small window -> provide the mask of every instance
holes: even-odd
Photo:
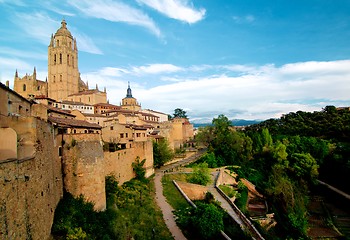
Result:
[[[62,147],[59,147],[58,149],[59,157],[62,157]]]
[[[120,138],[124,138],[124,134],[122,133],[120,133]]]
[[[26,84],[23,84],[23,91],[26,91]]]
[[[40,90],[40,86],[38,86],[37,88],[38,92]]]
[[[54,64],[56,64],[56,54],[54,54]]]
[[[56,42],[57,46],[56,44],[57,48],[59,45],[59,40],[57,40]]]
[[[62,82],[62,75],[60,75],[60,82]]]
[[[56,76],[53,76],[53,82],[57,81],[56,80]]]
[[[110,130],[113,130],[113,126],[110,126]]]

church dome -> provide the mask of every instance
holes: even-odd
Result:
[[[67,28],[66,26],[67,24],[65,20],[62,20],[61,25],[61,26],[57,31],[55,34],[55,36],[66,36],[70,38],[72,38],[72,36],[70,32]]]

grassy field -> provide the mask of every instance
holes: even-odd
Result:
[[[191,206],[189,204],[184,198],[172,182],[173,180],[186,182],[187,176],[187,174],[168,174],[163,176],[162,180],[163,190],[163,194],[166,198],[170,205],[175,209],[179,209]]]

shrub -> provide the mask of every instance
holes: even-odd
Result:
[[[193,173],[189,175],[188,181],[195,184],[206,185],[211,181],[211,177],[209,168],[207,163],[202,163],[195,165],[193,168]]]

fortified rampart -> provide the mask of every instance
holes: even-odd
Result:
[[[120,185],[127,181],[135,177],[132,166],[132,164],[138,156],[140,160],[147,159],[144,166],[146,170],[146,177],[150,176],[154,173],[153,162],[153,148],[151,139],[143,142],[134,142],[132,148],[123,149],[115,152],[104,152],[105,168],[104,166],[105,171],[105,175],[114,175],[117,179]]]
[[[99,134],[96,133],[92,134],[79,134],[59,135],[55,138],[61,142],[63,137],[63,145],[61,151],[63,158],[62,164],[63,168],[64,188],[75,196],[84,195],[85,199],[94,203],[95,210],[103,210],[106,208],[105,185],[104,162],[103,147],[102,147]]]
[[[51,228],[53,221],[55,208],[63,194],[61,166],[58,155],[52,154],[52,146],[54,145],[53,130],[51,125],[45,122],[32,117],[6,117],[0,116],[0,136],[7,141],[17,141],[15,146],[18,150],[16,157],[0,161],[0,182],[1,186],[0,190],[0,239],[47,239],[50,234]],[[2,132],[11,129],[12,134],[5,136]]]
[[[131,166],[138,156],[140,160],[146,159],[145,165],[147,177],[154,173],[153,164],[153,152],[152,141],[134,142],[132,148],[125,149],[114,152],[104,152],[100,133],[65,133],[48,122],[34,117],[6,116],[0,116],[0,145],[6,147],[0,148],[1,153],[7,153],[0,160],[0,181],[2,185],[0,189],[0,239],[49,239],[55,209],[60,199],[63,195],[63,188],[75,196],[83,195],[89,201],[94,202],[96,211],[106,209],[105,184],[105,175],[115,174],[120,184],[135,177]]]

